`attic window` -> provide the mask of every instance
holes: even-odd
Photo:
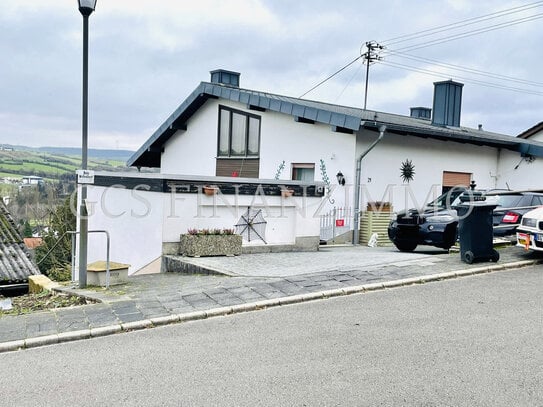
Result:
[[[219,106],[218,144],[218,157],[259,157],[260,132],[260,116],[255,115],[223,106]]]

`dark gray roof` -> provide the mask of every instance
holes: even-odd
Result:
[[[147,167],[159,167],[161,154],[164,143],[179,129],[185,129],[187,120],[210,98],[218,98],[246,104],[249,108],[269,110],[316,122],[327,124],[333,127],[350,131],[357,131],[362,128],[376,129],[382,124],[386,124],[388,132],[406,135],[502,148],[527,154],[543,157],[543,143],[530,141],[495,133],[463,127],[447,127],[434,125],[428,120],[326,103],[296,98],[213,83],[202,82],[127,162],[128,166]]]
[[[525,139],[527,139],[540,132],[543,131],[543,122],[541,122],[537,124],[526,130],[517,136],[517,137]]]
[[[40,274],[39,270],[30,259],[30,255],[25,246],[12,218],[4,204],[0,202],[0,289],[9,285],[23,283],[27,283],[29,275],[35,275]]]

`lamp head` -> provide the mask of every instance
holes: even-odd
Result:
[[[339,171],[336,176],[339,185],[345,186],[345,178],[341,171]]]
[[[90,16],[95,9],[97,0],[78,0],[78,4],[79,10],[83,16]]]

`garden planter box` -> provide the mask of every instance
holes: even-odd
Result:
[[[241,254],[242,242],[242,237],[239,235],[196,235],[182,234],[180,238],[179,254],[192,257],[215,256],[232,256]]]

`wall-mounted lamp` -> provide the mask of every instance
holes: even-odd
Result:
[[[336,176],[339,185],[345,186],[345,178],[341,171],[339,171]]]

